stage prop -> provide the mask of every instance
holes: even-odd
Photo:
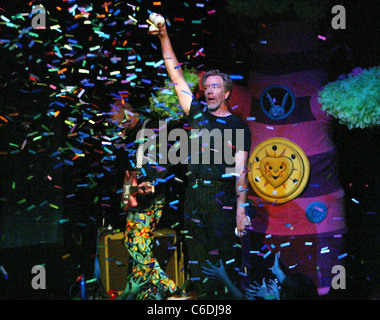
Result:
[[[119,295],[125,289],[127,277],[132,270],[131,258],[124,244],[124,232],[110,233],[101,235],[99,239],[99,264],[101,283],[106,293],[112,289],[118,291]],[[153,245],[153,252],[157,260],[162,268],[169,277],[179,287],[184,284],[185,279],[184,260],[181,243],[177,242],[177,238],[175,230],[169,229],[159,229],[154,232]]]
[[[358,128],[373,128],[380,125],[380,107],[379,103],[380,99],[380,65],[366,69],[358,68],[353,69],[350,74],[341,76],[343,78],[328,84],[319,92],[319,102],[324,110],[330,115],[338,119],[341,124],[346,125],[349,129]]]
[[[310,170],[308,158],[304,153],[301,148],[289,140],[282,138],[273,138],[265,141],[258,145],[251,153],[248,166],[249,170],[248,178],[250,183],[256,194],[260,195],[264,199],[270,202],[277,203],[284,203],[297,197],[303,191],[307,184],[309,176]]]
[[[335,119],[324,111],[318,101],[319,93],[327,83],[327,73],[325,69],[327,58],[326,48],[319,36],[317,25],[305,19],[291,18],[273,19],[273,15],[266,13],[256,19],[257,31],[256,38],[251,39],[250,70],[247,86],[234,85],[229,106],[246,121],[251,129],[252,143],[249,165],[249,179],[252,189],[248,197],[254,202],[257,212],[252,221],[252,232],[242,240],[243,263],[248,267],[248,276],[244,282],[243,287],[254,280],[261,281],[263,277],[269,278],[274,276],[268,270],[273,264],[274,253],[281,251],[281,259],[288,271],[304,273],[314,281],[321,295],[329,291],[333,265],[344,264],[344,249],[342,239],[346,231],[344,200],[344,192],[338,180],[337,159],[337,152],[331,136]],[[291,8],[280,9],[287,13]]]

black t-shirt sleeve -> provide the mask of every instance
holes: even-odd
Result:
[[[202,109],[200,105],[199,100],[195,99],[193,99],[191,103],[189,112],[188,117],[194,117],[197,113],[201,112]]]
[[[243,137],[242,137],[238,134],[236,134],[236,138],[234,139],[244,139],[244,144],[239,143],[235,140],[236,151],[244,151],[249,152],[251,147],[251,133],[249,127],[240,117],[236,116],[234,118],[233,125],[233,129],[237,130],[238,129],[243,129]]]
[[[248,125],[242,120],[241,120],[243,124],[244,134],[244,151],[249,152],[250,152],[251,144],[251,132]]]

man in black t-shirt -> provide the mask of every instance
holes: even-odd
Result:
[[[235,183],[234,173],[235,165],[235,156],[238,151],[249,152],[251,141],[250,131],[248,125],[239,117],[230,113],[225,116],[218,116],[213,114],[206,103],[193,100],[191,106],[187,119],[188,125],[192,130],[190,136],[190,155],[188,168],[191,173],[188,178],[192,182],[198,178],[216,180]],[[206,77],[210,74],[221,74],[217,71],[213,70],[204,76]]]
[[[166,26],[158,24],[158,36],[161,42],[161,46],[166,68],[175,88],[179,103],[188,119],[188,126],[192,129],[190,133],[190,157],[187,175],[189,183],[185,194],[184,223],[190,276],[198,298],[213,299],[233,298],[225,292],[224,287],[220,287],[220,283],[206,277],[202,270],[202,266],[207,266],[207,259],[214,263],[221,259],[227,267],[232,281],[238,281],[237,273],[235,268],[240,268],[238,252],[234,249],[236,243],[235,226],[239,237],[244,235],[245,226],[249,224],[249,220],[245,213],[248,187],[247,178],[247,161],[251,143],[251,135],[247,124],[238,117],[230,113],[227,107],[227,102],[232,89],[232,81],[229,76],[216,70],[210,71],[205,74],[202,81],[206,101],[204,105],[195,100],[185,79],[167,33]]]

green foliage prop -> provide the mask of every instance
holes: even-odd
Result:
[[[368,128],[376,126],[380,124],[380,66],[376,66],[365,70],[361,73],[357,75],[352,71],[346,79],[332,82],[327,85],[320,91],[318,101],[322,104],[322,109],[332,116],[338,119],[341,124],[347,125],[349,129],[356,128]]]
[[[180,108],[178,99],[174,88],[175,84],[171,83],[170,80],[166,80],[163,87],[158,90],[149,98],[150,106],[151,110],[155,112],[162,118],[170,118],[177,119],[182,117],[183,115],[182,109]],[[200,76],[195,68],[187,69],[186,66],[183,70],[183,75],[186,81],[190,87],[192,91],[199,85]]]

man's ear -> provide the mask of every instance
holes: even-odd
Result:
[[[229,100],[228,99],[231,93],[231,91],[227,91],[223,94],[225,95],[225,100]]]

